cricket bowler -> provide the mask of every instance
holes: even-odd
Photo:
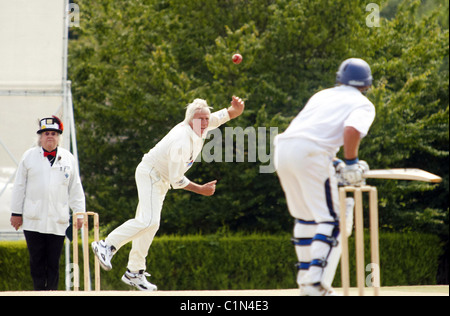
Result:
[[[297,282],[300,288],[300,294],[307,296],[330,296],[335,294],[331,286],[341,254],[340,235],[339,226],[339,203],[338,186],[333,165],[333,159],[342,145],[344,149],[345,166],[341,171],[342,177],[349,185],[357,185],[364,182],[363,173],[368,168],[367,164],[359,161],[358,152],[361,138],[366,136],[375,118],[375,107],[364,94],[372,84],[372,76],[370,67],[363,59],[349,58],[341,64],[337,73],[337,86],[319,92],[312,96],[303,109],[291,123],[284,133],[278,135],[275,141],[275,164],[281,185],[285,194],[289,211],[295,222],[293,239],[298,259],[298,270]]]
[[[162,207],[165,196],[171,186],[174,189],[182,189],[206,196],[212,196],[215,192],[216,180],[203,184],[194,183],[184,175],[192,166],[196,158],[200,154],[208,132],[237,117],[243,113],[245,106],[243,100],[233,95],[230,107],[211,113],[210,108],[205,100],[196,99],[187,106],[185,120],[177,125],[158,143],[143,158],[136,170],[135,176],[139,200],[135,218],[128,220],[109,234],[106,239],[91,244],[93,250],[98,258],[103,269],[112,270],[111,258],[125,244],[132,241],[132,248],[130,252],[126,271],[122,278],[123,282],[143,291],[152,291],[157,290],[157,286],[149,282],[145,277],[150,275],[146,272],[146,257],[155,235],[159,228]]]

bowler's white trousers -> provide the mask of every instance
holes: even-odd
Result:
[[[294,231],[294,237],[299,264],[299,272],[297,281],[299,285],[306,284],[315,284],[319,283],[326,288],[330,288],[332,283],[340,256],[341,249],[339,244],[340,238],[338,220],[339,222],[339,200],[337,182],[332,161],[333,155],[310,140],[298,138],[277,139],[275,147],[275,164],[281,185],[285,193],[288,208],[291,215],[297,219]]]
[[[159,228],[163,201],[170,186],[169,183],[163,180],[155,168],[145,163],[140,162],[136,170],[135,176],[139,200],[135,218],[127,221],[110,233],[105,240],[107,244],[113,246],[118,250],[128,242],[132,241],[132,248],[129,255],[129,259],[127,267],[130,271],[135,272],[142,270],[146,270],[146,258],[147,254],[155,235]]]

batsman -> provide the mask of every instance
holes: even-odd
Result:
[[[206,196],[212,196],[215,192],[216,180],[203,184],[198,184],[189,180],[185,175],[201,152],[208,131],[216,128],[230,120],[239,116],[243,113],[245,106],[243,100],[233,95],[230,107],[211,113],[210,108],[205,100],[196,99],[186,107],[185,120],[177,125],[154,147],[144,156],[135,173],[139,201],[135,218],[128,220],[109,234],[105,240],[92,243],[92,247],[103,269],[112,270],[111,258],[125,244],[132,241],[132,246],[126,271],[122,278],[123,282],[143,291],[154,291],[158,287],[146,280],[146,257],[155,235],[159,228],[161,214],[164,198],[170,187],[174,189],[182,189]]]
[[[284,133],[278,135],[275,141],[275,164],[280,182],[286,197],[289,212],[296,219],[294,229],[294,242],[298,259],[298,270],[297,282],[300,288],[300,294],[307,296],[330,296],[336,294],[331,286],[341,254],[340,235],[345,232],[339,232],[339,198],[337,181],[332,160],[343,145],[345,165],[341,171],[342,177],[347,184],[356,185],[363,183],[363,173],[368,167],[365,162],[359,161],[358,154],[361,139],[366,136],[375,118],[375,107],[364,94],[372,84],[372,76],[370,67],[363,59],[351,58],[344,61],[338,69],[335,87],[323,90],[312,96],[303,109],[291,123]]]

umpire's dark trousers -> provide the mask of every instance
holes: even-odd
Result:
[[[33,280],[34,290],[38,291],[53,290],[57,290],[59,281],[59,263],[65,237],[51,234],[46,234],[30,231],[24,231],[24,233],[30,257],[30,265],[31,275]]]

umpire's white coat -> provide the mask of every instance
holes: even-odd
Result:
[[[183,122],[177,125],[153,148],[145,155],[136,170],[135,175],[139,201],[135,218],[129,220],[111,232],[105,240],[108,245],[114,246],[117,250],[128,242],[133,241],[127,268],[133,272],[147,269],[145,260],[150,246],[159,227],[162,207],[165,196],[171,185],[175,189],[185,188],[190,182],[185,175],[196,159],[202,148],[208,131],[216,128],[230,120],[227,109],[224,109],[211,114],[208,128],[200,138],[189,125]]]
[[[74,157],[71,153],[63,148],[58,147],[57,154],[55,161],[51,167],[47,158],[44,157],[42,147],[34,147],[25,152],[19,164],[17,171],[12,195],[11,210],[13,214],[22,214],[23,218],[23,230],[33,231],[43,233],[63,236],[69,224],[70,213],[69,208],[76,212],[85,212],[85,197],[78,171],[78,167]]]

